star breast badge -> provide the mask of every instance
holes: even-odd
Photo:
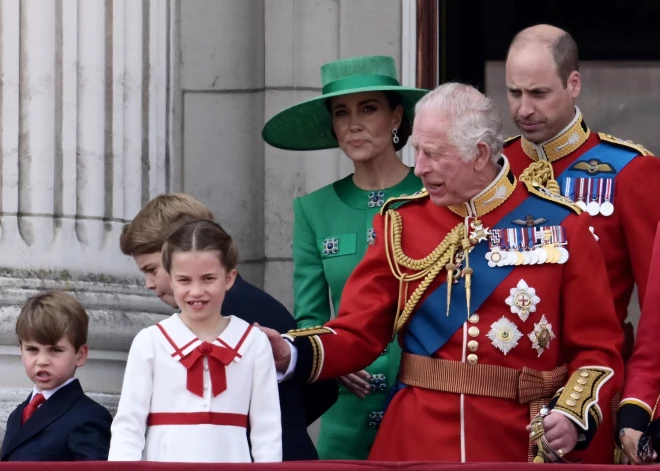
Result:
[[[536,311],[536,306],[541,300],[536,294],[536,292],[534,288],[528,286],[522,278],[518,283],[516,287],[510,290],[510,296],[506,298],[505,303],[510,306],[511,312],[518,315],[523,322],[527,320],[529,316],[529,314]]]
[[[491,329],[486,336],[491,340],[492,345],[501,351],[506,355],[510,351],[517,346],[518,342],[522,337],[522,333],[519,330],[516,325],[504,317],[503,317],[492,324]]]
[[[555,335],[552,329],[552,325],[548,323],[544,314],[539,323],[534,323],[534,330],[527,335],[532,343],[532,348],[536,350],[539,357],[545,350],[549,348],[550,342],[555,339]]]

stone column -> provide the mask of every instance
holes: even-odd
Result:
[[[181,112],[181,168],[174,183],[183,191],[194,196],[211,209],[216,219],[237,241],[239,252],[239,272],[247,280],[259,286],[263,286],[264,253],[264,145],[260,135],[264,117],[264,0],[180,0],[180,91],[175,89]]]
[[[136,331],[159,320],[169,310],[142,287],[141,278],[132,261],[119,252],[118,239],[123,225],[131,219],[149,198],[168,189],[168,67],[169,15],[170,1],[154,0],[1,0],[0,5],[0,117],[1,121],[0,154],[0,364],[0,431],[3,435],[8,413],[25,398],[32,387],[22,368],[14,327],[21,304],[30,296],[47,289],[62,289],[75,295],[87,309],[90,316],[90,360],[77,374],[87,392],[114,412],[121,387],[126,354]]]

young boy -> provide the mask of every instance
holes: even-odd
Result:
[[[108,410],[85,395],[78,380],[74,376],[76,369],[84,365],[88,355],[87,337],[88,327],[88,316],[82,305],[72,297],[62,292],[53,291],[31,297],[24,305],[17,320],[16,331],[19,342],[22,361],[27,375],[34,384],[33,392],[9,416],[1,454],[2,461],[52,461],[107,460],[110,440],[110,427],[112,418]]]
[[[147,288],[154,291],[159,298],[174,309],[178,309],[173,297],[170,279],[162,264],[161,249],[170,234],[187,222],[198,219],[214,219],[211,211],[188,194],[171,193],[160,195],[150,201],[123,230],[120,239],[120,247],[123,253],[133,258],[145,278]],[[279,384],[279,391],[282,425],[283,461],[319,459],[306,428],[337,400],[338,389],[335,381],[329,381],[303,387],[286,382]],[[285,307],[274,298],[237,275],[233,286],[227,293],[222,306],[222,315],[234,315],[251,324],[255,322],[283,333],[295,328],[295,321]]]

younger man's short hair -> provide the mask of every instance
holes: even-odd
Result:
[[[72,296],[60,291],[52,291],[30,297],[22,308],[16,323],[16,333],[20,342],[31,341],[44,345],[56,345],[64,336],[70,341],[77,352],[87,341],[89,319],[85,308]]]
[[[173,232],[184,224],[193,220],[203,219],[214,220],[212,212],[201,203],[191,196],[183,193],[170,193],[160,195],[148,202],[136,216],[131,223],[124,226],[120,238],[120,249],[125,255],[133,256],[160,252],[167,239]]]

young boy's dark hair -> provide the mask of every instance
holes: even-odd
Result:
[[[77,351],[87,342],[89,318],[83,306],[73,297],[61,291],[51,291],[30,298],[22,308],[16,323],[16,332],[19,342],[34,341],[43,345],[54,345],[65,336]]]
[[[124,226],[120,239],[120,248],[125,255],[132,256],[160,252],[170,234],[184,224],[193,220],[205,219],[213,221],[214,217],[210,210],[190,195],[182,193],[169,193],[159,195],[148,202],[145,206],[130,223]]]
[[[74,376],[75,370],[86,362],[88,353],[87,338],[89,319],[84,307],[72,296],[60,291],[51,291],[29,298],[21,310],[16,323],[16,333],[19,340],[22,361],[27,375],[34,384],[32,392],[9,416],[0,457],[1,461],[58,461],[107,460],[111,436],[110,429],[112,418],[108,410],[85,395],[79,381]]]

